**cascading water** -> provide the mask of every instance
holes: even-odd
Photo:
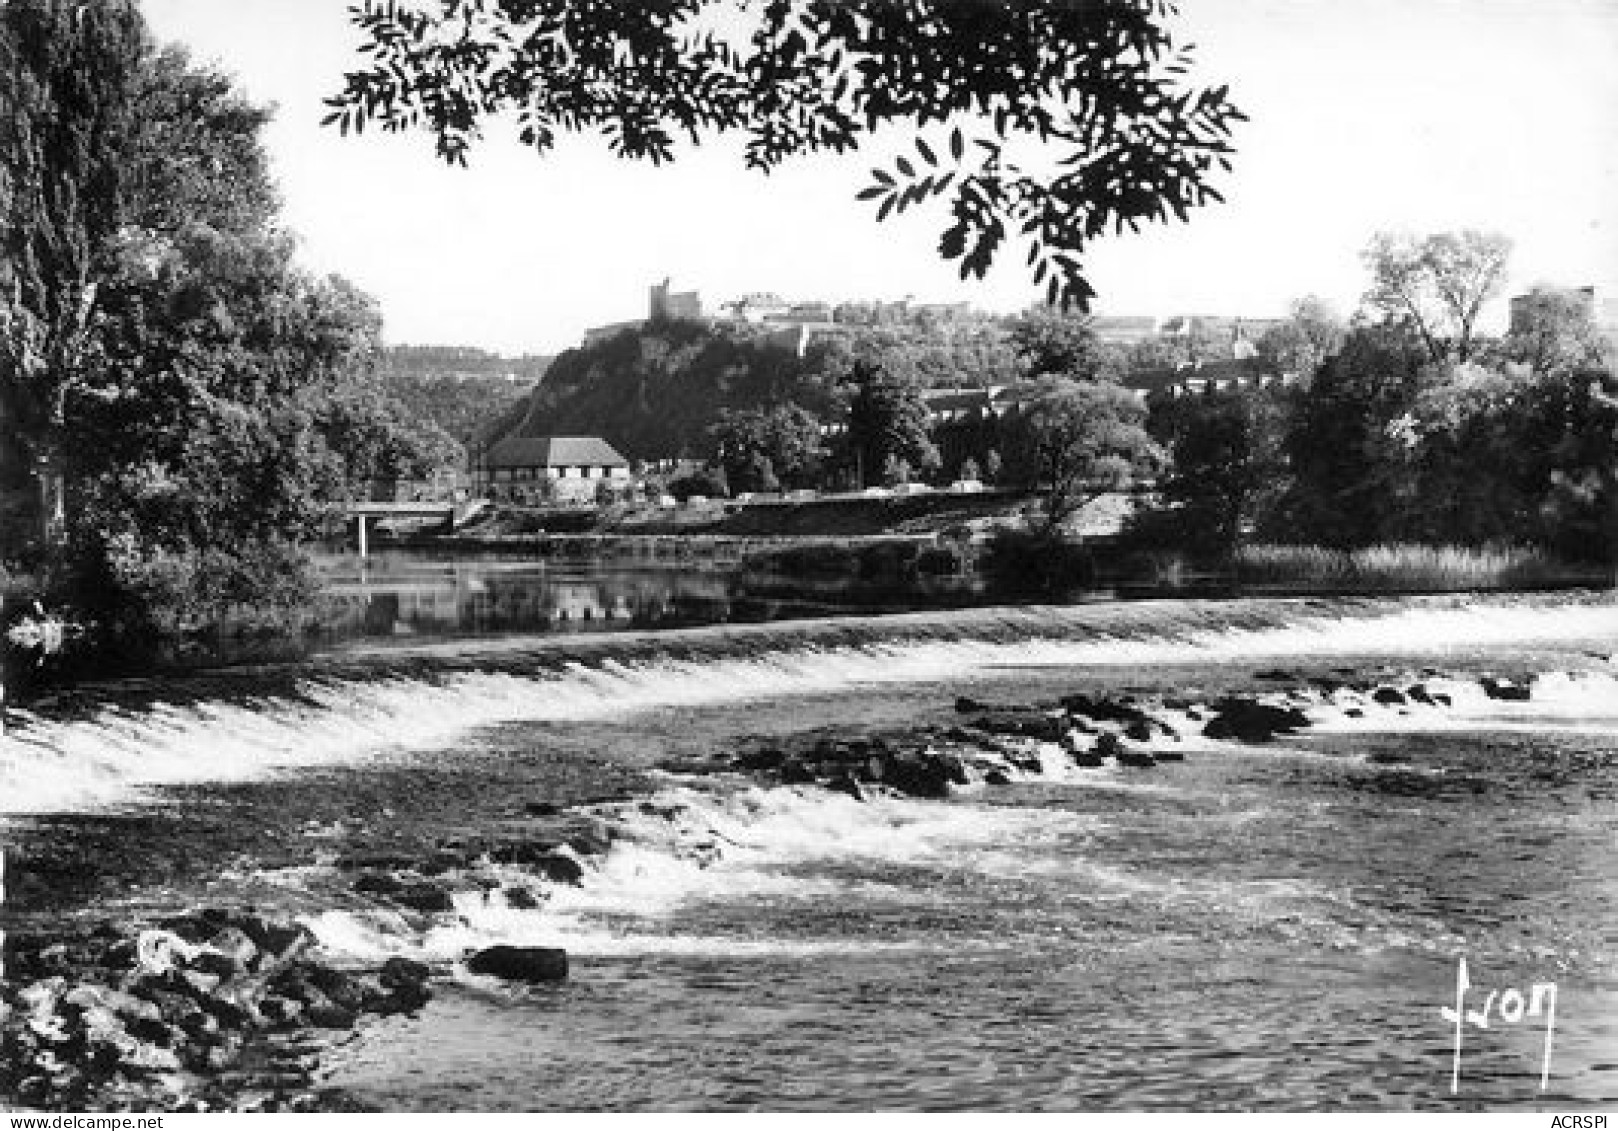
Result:
[[[85,855],[109,843],[184,863],[159,884],[94,906],[133,915],[233,897],[302,918],[332,961],[366,969],[393,955],[428,962],[439,993],[419,1015],[375,1023],[323,1058],[322,1082],[388,1108],[1471,1108],[1596,1106],[1618,1097],[1618,855],[1618,607],[1599,597],[1150,605],[977,611],[549,641],[527,638],[346,650],[300,665],[124,685],[77,697],[72,713],[43,705],[0,741],[0,824],[44,861],[58,841]],[[1149,697],[1185,760],[1146,770],[1077,767],[1051,743],[938,801],[868,790],[863,801],[818,786],[680,769],[701,756],[824,731],[950,727],[955,696],[1039,704],[1079,688]],[[1480,987],[1556,982],[1559,994],[1549,1087],[1539,1089],[1539,1031],[1526,1024],[1468,1031],[1460,1091],[1450,1092],[1453,1029],[1443,1022],[1461,956]],[[1205,701],[1238,687],[1263,692],[1259,668],[1291,667],[1312,727],[1258,746],[1202,736]],[[564,985],[520,989],[467,971],[465,955],[495,943],[566,947],[574,972]],[[447,893],[448,909],[415,910],[358,882],[404,867]],[[598,847],[556,847],[547,872],[488,846],[566,836],[581,829]],[[1354,689],[1350,670],[1406,688],[1419,680],[1426,703]],[[592,787],[607,766],[634,769],[630,785]],[[1522,694],[1489,691],[1491,673]]]

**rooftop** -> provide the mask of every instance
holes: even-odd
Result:
[[[493,445],[486,459],[488,467],[578,467],[587,466],[628,467],[628,461],[600,437],[509,437]]]

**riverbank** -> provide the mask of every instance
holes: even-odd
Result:
[[[64,802],[12,812],[8,920],[20,939],[102,938],[64,966],[28,967],[69,981],[29,993],[52,1004],[66,1038],[32,1046],[68,1064],[104,1045],[67,995],[95,984],[120,993],[134,968],[108,968],[104,954],[178,918],[202,916],[215,930],[181,935],[189,945],[211,945],[229,916],[311,933],[304,981],[329,968],[378,987],[391,958],[424,964],[427,993],[493,992],[464,966],[468,953],[494,943],[565,945],[583,955],[582,978],[592,981],[600,931],[580,932],[579,909],[605,898],[615,917],[726,876],[761,838],[760,813],[789,822],[789,856],[812,858],[841,839],[885,844],[887,821],[974,820],[1047,785],[1143,797],[1244,759],[1281,757],[1269,774],[1293,774],[1292,750],[1314,733],[1448,732],[1487,719],[1539,731],[1577,700],[1609,703],[1618,630],[1610,600],[1568,604],[1517,598],[1485,603],[1429,600],[1020,609],[701,630],[582,641],[508,640],[378,649],[186,687],[101,689],[62,716],[31,719],[21,739],[62,761],[90,748],[109,770],[113,736],[128,744],[132,771],[191,784],[104,794],[101,806],[75,817]],[[67,1078],[87,1105],[331,1107],[377,1102],[335,1086],[322,1066],[344,1062],[350,1035],[366,1046],[417,1022],[353,1009],[351,1026],[321,1029],[282,1020],[241,1038],[242,1059],[169,1088],[165,1058],[113,1042],[96,1072]],[[1394,747],[1337,770],[1355,795],[1435,801],[1470,797],[1507,766],[1438,773]],[[1570,760],[1523,765],[1580,789],[1600,787]],[[296,1064],[272,1087],[251,1059],[285,1045]],[[209,760],[182,776],[177,741]],[[281,762],[241,760],[254,748],[297,756]],[[1417,650],[1427,661],[1367,659]]]

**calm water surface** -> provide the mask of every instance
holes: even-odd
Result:
[[[559,558],[536,561],[496,555],[444,557],[418,551],[390,549],[362,560],[352,556],[326,558],[321,564],[327,592],[323,638],[329,642],[427,637],[602,632],[731,623],[753,623],[845,613],[955,607],[973,599],[977,584],[962,578],[923,578],[904,586],[852,583],[830,579],[786,579],[753,573],[727,561],[600,560]]]

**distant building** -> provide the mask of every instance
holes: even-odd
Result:
[[[760,327],[756,339],[790,351],[801,358],[813,342],[820,339],[846,335],[848,327],[837,323],[776,323],[772,322]]]
[[[1290,374],[1278,377],[1263,363],[1251,355],[1197,362],[1132,374],[1124,384],[1142,400],[1154,394],[1164,394],[1176,397],[1208,392],[1222,392],[1292,386],[1297,378]]]
[[[722,304],[721,308],[731,320],[757,324],[783,316],[791,309],[790,305],[778,295],[772,292],[752,292]]]
[[[628,461],[600,437],[509,437],[497,442],[479,456],[474,472],[475,489],[481,494],[501,501],[526,502],[593,502],[602,481],[627,488],[631,481]]]
[[[922,396],[927,412],[929,424],[934,426],[979,421],[994,416],[993,397],[998,388],[959,389],[949,388],[931,388],[923,390]]]
[[[930,425],[974,424],[1016,415],[1038,391],[1038,386],[1026,385],[996,385],[979,388],[932,388],[923,390],[922,396]]]
[[[1153,338],[1157,332],[1157,320],[1151,316],[1125,315],[1094,316],[1089,319],[1089,325],[1099,340],[1105,343],[1121,345],[1131,345]]]
[[[700,293],[696,291],[672,292],[670,278],[665,278],[661,283],[650,287],[648,320],[699,320],[704,317]]]
[[[1588,315],[1597,331],[1612,340],[1618,341],[1618,297],[1590,285],[1578,287],[1537,286],[1530,292],[1512,297],[1510,301],[1510,331],[1520,333],[1528,328],[1535,300],[1547,296],[1565,297],[1574,300]]]
[[[833,323],[833,309],[830,303],[819,301],[793,303],[785,309],[765,314],[764,321],[778,323],[812,325],[829,325]]]
[[[648,313],[646,318],[625,320],[588,328],[582,334],[582,344],[586,346],[594,345],[628,331],[639,330],[650,321],[677,320],[706,321],[699,291],[673,292],[670,278],[649,288]]]

